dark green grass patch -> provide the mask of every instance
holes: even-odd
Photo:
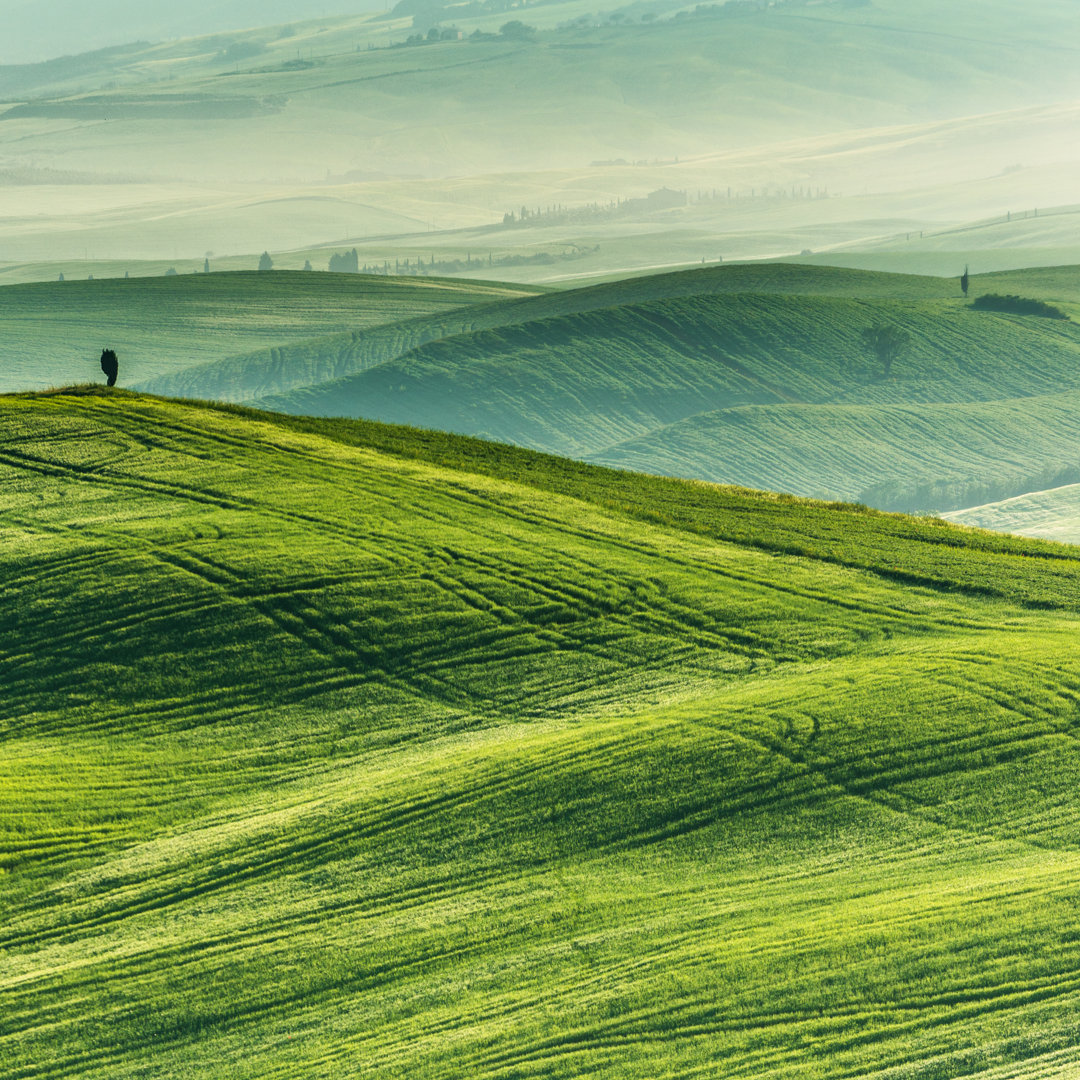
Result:
[[[1012,314],[1027,315],[1067,321],[1068,317],[1060,308],[1042,301],[1015,295],[986,294],[975,299],[970,306],[977,310],[1003,312]]]

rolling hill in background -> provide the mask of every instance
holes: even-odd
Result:
[[[423,344],[475,331],[495,329],[651,301],[752,292],[786,295],[860,296],[869,298],[940,297],[954,286],[921,277],[773,265],[711,267],[684,273],[648,275],[584,288],[545,291],[540,295],[514,297],[508,285],[506,298],[431,317],[388,322],[378,331],[366,329],[322,337],[297,344],[185,367],[171,374],[139,381],[138,388],[154,393],[241,402],[341,379],[398,358]],[[344,385],[342,399],[337,391],[312,390],[303,401],[281,400],[286,411],[331,407],[341,412],[350,390]],[[371,282],[377,293],[383,282],[376,278]],[[527,294],[534,290],[526,285],[517,291]]]
[[[0,560],[8,603],[0,614],[5,779],[0,788],[0,1057],[7,1077],[282,1076],[568,1077],[945,1075],[1032,1080],[1076,1068],[1078,824],[1075,806],[1080,564],[1073,549],[901,517],[618,472],[437,433],[201,407],[113,392],[0,398]]]
[[[169,276],[124,280],[67,281],[11,286],[0,289],[0,391],[48,387],[97,378],[100,349],[111,345],[120,352],[123,382],[137,382],[202,363],[213,364],[260,346],[300,343],[335,330],[367,328],[423,314],[462,309],[471,304],[532,293],[533,289],[469,282],[386,279],[360,280],[352,274],[251,273]]]
[[[470,308],[457,325],[414,323],[413,329],[432,330],[430,343],[396,340],[408,350],[389,358],[383,337],[364,347],[364,335],[321,342],[291,350],[186,371],[147,384],[147,389],[199,397],[242,397],[243,386],[265,386],[282,371],[331,371],[333,362],[364,368],[355,374],[258,398],[265,407],[291,413],[358,416],[472,434],[626,468],[829,498],[855,499],[886,509],[938,512],[1080,479],[1075,410],[1080,381],[1080,336],[1072,322],[973,310],[952,281],[778,265],[712,268]],[[1066,311],[1080,299],[1080,272],[1060,269],[975,278],[972,294],[998,290],[1051,298]],[[866,327],[884,323],[901,327],[911,336],[911,351],[887,378],[860,339]]]
[[[9,390],[44,388],[74,377],[95,378],[97,352],[106,344],[120,352],[123,384],[164,395],[249,403],[295,415],[360,417],[475,435],[619,467],[913,511],[952,511],[1080,480],[1075,414],[1080,384],[1080,335],[1071,321],[973,309],[961,296],[955,280],[770,263],[713,267],[562,290],[432,278],[272,272],[27,285],[0,289],[0,322],[11,357],[0,383]],[[1080,310],[1080,271],[1051,268],[974,277],[971,295],[993,292],[1037,297],[1067,312]],[[902,327],[912,345],[887,378],[862,341],[863,331],[878,323]]]

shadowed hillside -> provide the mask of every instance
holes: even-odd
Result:
[[[0,862],[3,866],[0,1036],[6,1075],[110,1078],[161,1075],[316,1078],[364,1070],[375,1076],[616,1076],[932,1074],[1035,1078],[1079,1063],[1072,900],[1080,884],[1075,717],[1080,566],[1072,550],[863,511],[619,473],[449,436],[202,408],[115,393],[0,400],[0,562],[10,603],[0,621],[5,779],[0,789]]]
[[[110,280],[52,282],[0,287],[0,391],[40,389],[94,376],[97,354],[104,345],[114,345],[122,360],[122,383],[132,384],[169,372],[247,352],[254,347],[277,346],[348,328],[371,327],[418,315],[451,310],[500,297],[516,297],[534,290],[476,282],[372,278],[343,274],[275,273],[211,273]]]
[[[621,296],[617,285],[472,308],[460,321],[502,319],[502,325],[436,339],[350,377],[262,398],[264,404],[292,413],[362,416],[468,433],[631,468],[831,498],[857,498],[887,509],[941,511],[1067,481],[1080,467],[1075,447],[1074,391],[1080,387],[1080,337],[1072,322],[976,310],[958,297],[955,282],[808,268],[755,266],[671,275],[656,280],[669,295],[636,303],[637,281],[626,282],[625,303],[589,308]],[[874,325],[898,326],[909,343],[888,376],[862,337]],[[1074,294],[1064,272],[976,279],[1063,296],[1068,310]],[[518,322],[521,316],[553,311],[559,306],[574,313]],[[257,371],[254,358],[242,362],[246,373]],[[761,283],[763,292],[740,291]]]
[[[490,303],[426,318],[389,322],[375,330],[370,327],[199,365],[141,382],[139,388],[153,393],[243,402],[340,379],[402,356],[417,347],[446,337],[655,300],[749,292],[782,295],[858,296],[864,298],[938,298],[956,291],[953,283],[931,278],[780,264],[717,267],[632,278],[590,287],[553,291],[538,295],[496,300],[494,289]],[[303,393],[302,411],[323,412],[322,402],[332,398],[335,415],[349,399],[347,387],[341,400],[336,387],[324,398],[322,389]],[[462,300],[471,299],[472,282],[449,286],[464,291]],[[385,279],[371,278],[376,294],[385,288]],[[484,299],[484,283],[476,283],[476,300]],[[298,411],[287,400],[275,403],[289,411]],[[516,287],[508,285],[501,287],[511,294]]]

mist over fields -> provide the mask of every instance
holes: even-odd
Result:
[[[100,31],[153,41],[45,63],[0,66],[0,282],[70,274],[196,270],[211,251],[217,268],[252,268],[261,250],[274,252],[278,266],[326,268],[331,253],[357,247],[361,267],[425,261],[433,272],[542,281],[568,280],[742,258],[818,258],[881,269],[952,274],[972,259],[980,271],[1070,260],[1080,249],[1079,217],[1055,212],[1075,205],[1080,163],[1076,139],[1080,94],[1073,5],[1060,1],[931,4],[928,0],[702,5],[650,0],[606,8],[569,0],[516,9],[499,0],[447,6],[432,0],[404,0],[388,11],[318,11],[326,5],[195,6],[130,18],[106,6],[42,19],[43,4],[15,6],[9,53],[47,26]],[[318,20],[243,29],[249,17],[263,22],[317,14]],[[205,36],[164,41],[199,25]]]
[[[27,64],[137,41],[158,41],[350,12],[375,10],[378,4],[361,0],[195,0],[179,5],[131,0],[33,0],[0,0],[0,17],[5,31],[0,40],[0,64]]]

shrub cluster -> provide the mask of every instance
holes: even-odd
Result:
[[[976,299],[971,306],[976,309],[1037,316],[1056,319],[1067,320],[1068,316],[1057,307],[1038,300],[1012,295],[986,294]]]

